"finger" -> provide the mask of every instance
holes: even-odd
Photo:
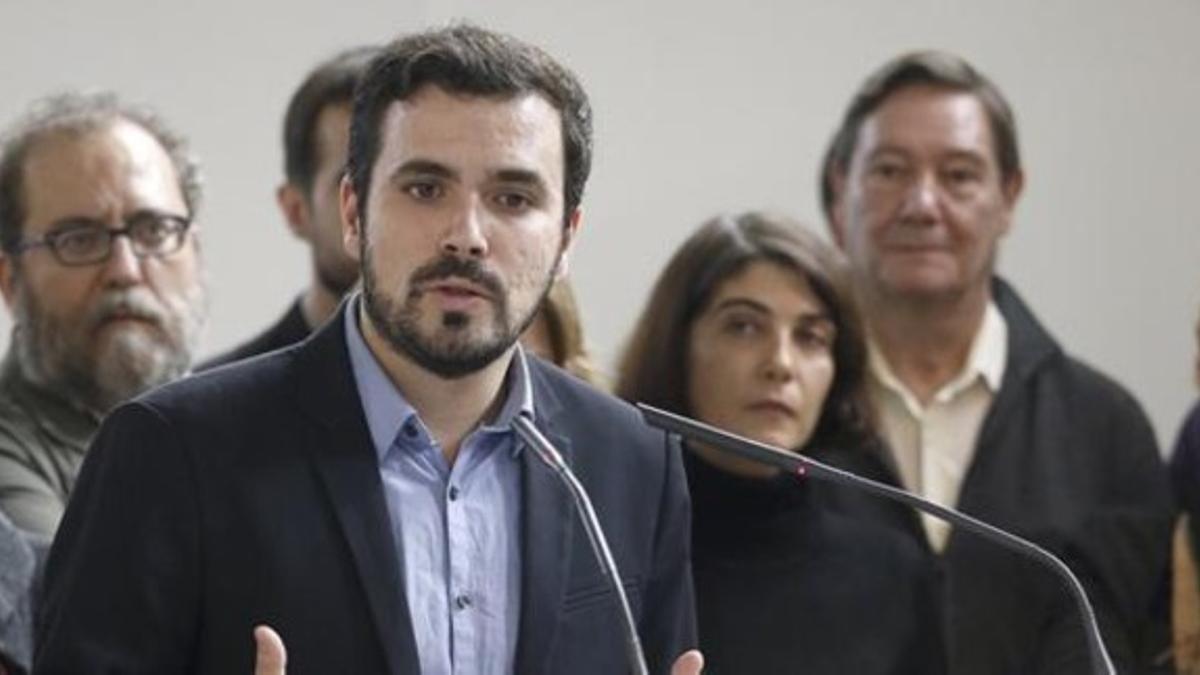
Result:
[[[671,670],[671,675],[700,675],[704,664],[704,660],[701,652],[697,650],[689,650],[680,656],[674,664]]]
[[[286,651],[281,638],[274,630],[267,626],[261,625],[254,629],[254,637],[256,645],[256,652],[255,675],[286,675]]]

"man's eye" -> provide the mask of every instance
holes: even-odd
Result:
[[[899,163],[893,162],[878,162],[870,167],[870,175],[878,179],[889,180],[893,180],[901,178],[905,173],[905,167]]]
[[[513,211],[519,211],[529,208],[533,202],[528,196],[520,193],[510,192],[496,194],[494,200],[502,209]]]
[[[949,183],[953,185],[961,185],[978,181],[980,177],[979,171],[969,168],[952,168],[944,172],[944,179]]]
[[[417,200],[426,201],[435,199],[442,195],[441,187],[435,183],[427,182],[418,182],[408,184],[404,189],[407,194]]]
[[[63,232],[55,236],[54,243],[58,250],[69,253],[93,251],[103,246],[107,237],[105,232],[101,229],[80,229]]]
[[[156,244],[160,243],[166,239],[172,234],[174,227],[166,221],[158,220],[149,220],[139,222],[134,226],[131,233],[140,243],[149,244]]]

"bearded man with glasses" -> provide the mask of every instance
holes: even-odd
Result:
[[[208,309],[193,216],[200,194],[198,171],[182,140],[149,112],[121,104],[114,96],[67,94],[44,100],[6,134],[0,152],[0,290],[15,320],[9,351],[0,365],[0,509],[21,529],[47,539],[54,534],[89,442],[104,415],[119,403],[188,371]]]

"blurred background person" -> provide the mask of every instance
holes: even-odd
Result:
[[[1176,670],[1181,675],[1192,675],[1200,673],[1200,581],[1197,577],[1198,544],[1200,540],[1200,401],[1190,409],[1177,436],[1169,466],[1174,493],[1181,515],[1176,528],[1173,558],[1174,567],[1173,602],[1173,639]],[[1193,375],[1200,386],[1200,350]],[[1200,345],[1200,321],[1196,326],[1196,338]]]
[[[183,140],[150,111],[122,103],[111,93],[68,93],[40,101],[5,133],[0,151],[0,291],[15,320],[8,352],[0,365],[0,655],[0,671],[23,672],[30,668],[35,582],[42,558],[58,525],[88,445],[103,416],[118,403],[185,374],[189,368],[207,315],[207,295],[193,219],[201,196],[198,169]]]
[[[565,276],[554,283],[531,324],[526,329],[519,340],[525,349],[594,385],[603,386],[603,380],[593,362],[586,345],[581,317],[571,284]]]
[[[651,404],[778,447],[809,454],[874,478],[883,477],[884,452],[873,430],[864,390],[866,351],[847,276],[837,253],[795,222],[758,213],[748,213],[707,222],[680,247],[657,280],[621,362],[615,392],[625,400]],[[943,673],[934,570],[915,517],[903,507],[895,508],[907,527],[893,528],[866,511],[860,514],[833,505],[855,503],[841,498],[841,487],[808,481],[699,445],[690,445],[684,458],[693,502],[693,562],[700,643],[708,673]]]
[[[821,195],[833,238],[846,255],[867,328],[869,348],[868,388],[900,482],[908,489],[1026,537],[1062,558],[1079,576],[1090,597],[1112,657],[1120,670],[1140,670],[1170,644],[1166,603],[1157,601],[1167,580],[1172,509],[1167,478],[1150,423],[1137,400],[1117,382],[1071,356],[1043,326],[1015,289],[996,274],[996,263],[1024,185],[1015,118],[1001,90],[965,60],[944,52],[916,52],[895,57],[866,78],[848,105],[821,167]],[[928,516],[922,522],[946,573],[946,621],[951,672],[979,674],[1060,675],[1092,672],[1080,616],[1061,581],[1043,567]]]
[[[284,116],[283,141],[285,181],[276,191],[277,203],[292,233],[308,245],[311,258],[311,275],[308,285],[279,320],[258,335],[201,365],[200,369],[210,368],[281,348],[300,341],[332,315],[344,295],[358,282],[357,263],[347,255],[342,244],[342,227],[338,203],[338,190],[346,162],[353,94],[370,61],[379,51],[377,47],[361,46],[340,53],[315,67],[292,96]]]
[[[31,666],[32,648],[32,595],[29,591],[33,586],[40,552],[44,554],[50,540],[43,540],[35,547],[26,534],[14,527],[6,516],[0,511],[0,675],[6,675],[28,672]]]
[[[194,219],[200,196],[198,169],[183,140],[151,112],[121,103],[113,94],[70,94],[43,100],[5,135],[0,157],[0,290],[15,320],[10,346],[0,368],[0,507],[19,529],[48,538],[54,534],[88,445],[103,416],[117,404],[188,372],[207,316],[207,295]]]
[[[1177,503],[1183,514],[1188,515],[1189,531],[1193,555],[1196,551],[1196,543],[1200,541],[1200,470],[1200,402],[1197,402],[1188,413],[1178,433],[1170,462],[1170,472]],[[1198,352],[1197,361],[1193,377],[1200,386],[1200,352]],[[1197,342],[1200,346],[1200,321],[1196,327]]]

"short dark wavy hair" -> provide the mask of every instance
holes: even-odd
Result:
[[[922,85],[940,87],[952,91],[970,93],[980,102],[989,120],[995,145],[994,149],[1002,180],[1006,182],[1022,171],[1015,116],[1008,102],[998,87],[963,58],[953,54],[937,51],[919,51],[902,55],[887,62],[867,78],[852,99],[824,156],[818,180],[822,208],[827,218],[831,217],[834,204],[834,176],[845,174],[857,145],[860,130],[865,120],[891,96],[902,89]]]
[[[815,430],[806,447],[832,446],[854,448],[874,447],[878,440],[866,391],[867,351],[862,323],[852,290],[847,266],[839,252],[800,224],[787,218],[756,212],[722,216],[706,222],[678,248],[656,282],[620,362],[615,393],[629,402],[642,402],[685,415],[692,414],[688,393],[689,374],[687,370],[688,340],[692,324],[712,302],[720,285],[757,261],[776,263],[805,279],[829,312],[837,331],[832,350],[836,373]]]
[[[157,114],[148,108],[123,102],[112,92],[68,92],[51,96],[34,103],[29,112],[6,131],[0,144],[0,249],[10,251],[21,241],[26,213],[23,190],[24,166],[29,155],[42,140],[57,136],[86,133],[107,128],[117,122],[126,121],[141,127],[159,142],[174,166],[189,214],[194,217],[199,207],[202,196],[202,183],[199,165],[190,152],[185,138],[168,127]]]
[[[375,46],[361,46],[346,50],[319,64],[309,73],[290,99],[284,118],[283,133],[284,166],[286,179],[306,192],[310,193],[320,159],[317,155],[315,132],[322,111],[332,105],[343,104],[347,106],[352,104],[355,90],[366,71],[368,64],[381,51]]]
[[[360,204],[367,201],[373,166],[380,151],[380,121],[392,102],[405,100],[427,85],[434,85],[454,94],[507,98],[535,92],[543,97],[561,114],[564,149],[564,218],[568,218],[581,201],[590,170],[592,154],[592,112],[587,96],[578,80],[571,72],[540,49],[509,36],[470,25],[462,24],[402,37],[384,48],[371,63],[355,94],[348,163],[349,176]]]

